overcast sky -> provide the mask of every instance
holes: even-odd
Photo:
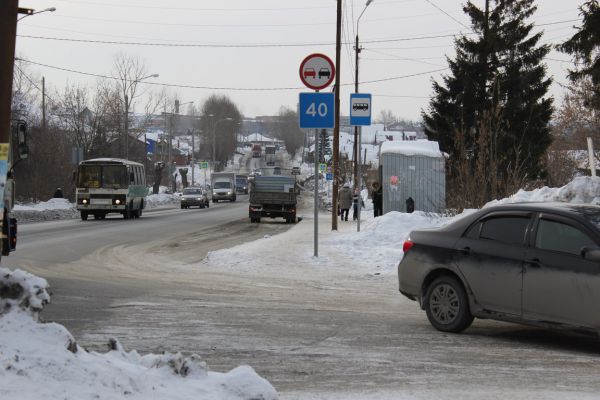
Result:
[[[336,0],[224,0],[218,1],[196,0],[163,1],[153,0],[21,0],[19,6],[40,10],[53,6],[58,10],[27,17],[18,23],[17,56],[48,66],[30,65],[29,72],[44,76],[50,90],[61,90],[67,82],[93,84],[97,78],[48,67],[55,67],[92,74],[111,75],[114,56],[119,52],[138,57],[145,62],[149,73],[161,75],[146,81],[163,84],[191,86],[187,88],[170,88],[182,102],[194,101],[197,106],[212,93],[228,95],[247,117],[276,114],[281,106],[296,109],[299,92],[306,91],[299,77],[299,65],[306,55],[318,52],[335,57]],[[360,64],[360,92],[373,94],[373,116],[386,108],[401,118],[418,119],[431,93],[431,79],[439,79],[447,65],[445,55],[453,56],[453,35],[468,32],[469,22],[462,10],[463,0],[374,0],[359,20],[360,40],[363,47]],[[539,0],[537,12],[532,20],[544,34],[543,43],[559,43],[572,36],[580,18],[578,7],[584,0]],[[356,21],[367,0],[344,0],[344,13],[341,82],[341,114],[348,114],[349,94],[353,92]],[[559,83],[566,83],[566,69],[571,65],[567,55],[552,51],[546,60],[549,74]],[[563,91],[555,82],[550,94],[560,101]],[[93,41],[126,42],[131,44],[99,43]],[[475,0],[482,7],[484,0]],[[40,37],[68,39],[52,40]]]

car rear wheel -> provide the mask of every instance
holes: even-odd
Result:
[[[469,310],[468,298],[461,282],[456,278],[452,276],[442,276],[435,279],[429,286],[425,295],[425,308],[429,321],[433,327],[441,331],[458,333],[469,327],[474,319]]]

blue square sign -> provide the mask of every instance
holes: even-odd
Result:
[[[334,93],[322,93],[316,92],[314,93],[300,93],[299,106],[299,120],[300,128],[334,128]]]
[[[355,93],[351,94],[350,101],[350,125],[357,126],[366,126],[371,125],[371,94]]]

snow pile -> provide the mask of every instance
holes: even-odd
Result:
[[[600,177],[578,177],[566,185],[560,188],[553,188],[545,187],[530,191],[520,190],[515,194],[507,198],[500,200],[494,200],[486,204],[485,207],[498,204],[524,202],[563,202],[579,204],[595,204],[600,205]]]
[[[174,204],[180,202],[180,196],[174,194],[160,193],[158,194],[151,194],[146,197],[146,204],[147,208],[155,208],[164,205]]]
[[[23,204],[15,205],[13,209],[13,213],[19,223],[24,222],[31,222],[64,219],[71,219],[79,217],[79,213],[75,208],[74,204],[70,203],[68,199],[60,198],[53,198],[45,202]]]
[[[0,267],[0,398],[30,400],[45,398],[54,399],[120,399],[125,398],[137,400],[158,399],[202,399],[249,400],[253,399],[276,400],[278,395],[270,383],[257,375],[251,367],[241,366],[227,373],[209,372],[205,363],[196,355],[184,358],[180,353],[142,356],[135,351],[126,352],[117,340],[111,339],[108,353],[88,352],[77,345],[73,337],[63,326],[53,323],[39,323],[38,314],[50,299],[47,281],[19,270],[12,271]]]
[[[73,208],[73,204],[67,199],[61,198],[53,198],[45,202],[33,203],[22,205],[15,205],[13,209],[15,211],[34,211],[57,210],[69,210]]]

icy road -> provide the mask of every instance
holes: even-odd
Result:
[[[416,304],[399,295],[395,273],[370,273],[342,273],[356,268],[351,257],[360,257],[356,264],[369,265],[370,252],[349,256],[345,254],[326,254],[326,261],[306,269],[293,261],[300,244],[312,252],[312,220],[307,219],[293,227],[293,240],[265,240],[291,228],[280,220],[258,224],[248,223],[245,196],[238,203],[212,204],[208,210],[162,210],[145,213],[141,220],[125,221],[115,216],[103,221],[60,221],[21,225],[19,251],[2,261],[48,279],[53,291],[52,303],[42,316],[66,326],[84,348],[104,351],[109,337],[117,337],[127,349],[156,353],[167,351],[199,354],[214,371],[225,371],[246,363],[274,385],[282,399],[426,399],[434,398],[491,399],[513,398],[532,399],[595,398],[600,391],[600,347],[597,339],[478,319],[463,335],[446,334],[433,330]],[[208,252],[259,239],[265,241],[260,256],[272,263],[275,255],[292,253],[276,260],[287,260],[266,272],[244,266],[256,263],[256,259],[243,259],[243,251],[226,253],[211,263],[202,262]],[[324,214],[320,230],[328,231],[330,217]],[[351,222],[339,229],[349,230]]]

